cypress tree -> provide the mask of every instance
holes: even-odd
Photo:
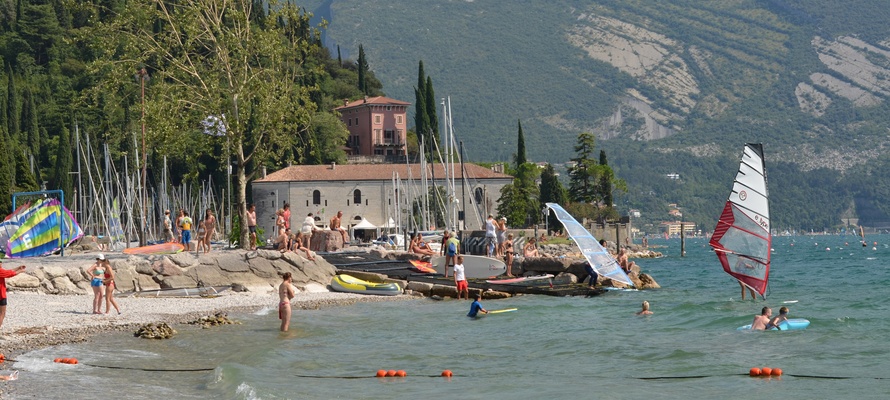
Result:
[[[10,146],[11,142],[8,137],[5,127],[0,126],[0,216],[4,216],[12,211],[12,207],[11,196],[13,192],[14,180],[14,170],[15,162]]]
[[[341,67],[343,66],[342,58],[341,53],[340,47],[341,46],[337,45],[337,50],[338,66]]]
[[[70,194],[65,198],[71,198],[71,180],[69,172],[71,171],[73,163],[72,150],[70,135],[67,127],[62,127],[59,136],[59,140],[56,155],[56,161],[53,170],[52,178],[50,183],[52,189],[58,189]]]
[[[432,148],[432,143],[440,143],[439,124],[437,114],[437,104],[433,88],[431,77],[426,77],[426,80],[424,93],[426,101],[424,103],[427,116],[427,121],[429,132],[429,147]]]
[[[23,98],[22,115],[21,120],[23,124],[23,133],[25,136],[29,152],[36,157],[40,154],[40,136],[39,125],[33,93],[27,85],[23,92]]]
[[[415,109],[415,127],[419,142],[424,144],[425,150],[427,154],[431,154],[431,150],[429,146],[430,142],[429,137],[430,136],[428,115],[425,111],[426,107],[426,99],[422,89],[415,88],[415,96],[416,100]]]
[[[368,94],[367,77],[367,72],[369,69],[363,48],[363,45],[359,44],[359,55],[357,63],[358,67],[358,87],[361,92],[366,95]]]
[[[517,150],[516,159],[515,157],[516,168],[518,169],[519,167],[527,162],[526,153],[526,148],[525,144],[523,131],[521,125],[521,121],[518,120],[518,129]]]
[[[6,108],[8,133],[10,140],[16,140],[20,139],[20,118],[21,112],[18,99],[18,94],[15,83],[15,79],[10,65],[7,65],[7,101]]]
[[[13,188],[17,191],[35,191],[39,188],[35,177],[30,168],[27,153],[24,148],[13,149],[15,156],[15,178]],[[15,147],[13,143],[11,147]]]
[[[599,163],[604,170],[604,172],[600,178],[600,182],[599,186],[600,192],[600,196],[603,200],[603,203],[608,207],[612,207],[613,203],[612,186],[613,173],[608,166],[608,164],[605,150],[600,150]]]

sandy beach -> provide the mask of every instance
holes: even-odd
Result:
[[[265,307],[275,308],[278,300],[277,293],[271,286],[265,291],[254,288],[249,292],[224,291],[218,297],[162,298],[117,297],[122,312],[119,316],[114,310],[109,314],[92,314],[91,305],[93,295],[53,295],[34,292],[10,291],[8,297],[7,315],[0,332],[0,352],[10,358],[29,350],[66,343],[86,341],[97,333],[116,330],[133,331],[143,324],[164,322],[171,325],[190,322],[200,317],[220,312],[255,312]],[[361,302],[386,301],[410,296],[385,297],[323,291],[321,285],[314,285],[297,294],[293,302],[295,309],[310,309],[351,304]]]

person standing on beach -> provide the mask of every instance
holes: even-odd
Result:
[[[180,227],[181,221],[184,216],[184,210],[180,209],[177,214],[176,218],[174,222],[174,228],[176,231],[176,241],[180,243],[182,242],[181,233],[181,229]]]
[[[471,305],[470,311],[467,316],[472,318],[476,318],[479,312],[486,314],[489,312],[481,306],[480,300],[482,296],[477,293],[474,297],[474,301]]]
[[[173,235],[172,226],[172,222],[170,218],[170,211],[165,209],[164,216],[164,228],[163,232],[166,242],[171,243],[175,240]]]
[[[512,267],[515,255],[513,245],[513,239],[514,237],[512,233],[508,234],[504,243],[503,244],[504,257],[507,268],[506,273],[508,277],[513,277],[512,271]]]
[[[2,327],[3,322],[5,318],[7,305],[7,297],[6,278],[10,278],[25,270],[26,266],[25,265],[21,265],[13,270],[9,270],[2,268],[2,261],[0,261],[0,327]]]
[[[505,249],[507,226],[507,220],[505,217],[501,217],[497,222],[496,229],[497,247],[496,254],[496,258],[501,258],[505,256]]]
[[[756,316],[753,321],[751,326],[751,330],[763,330],[768,329],[769,324],[772,312],[769,307],[763,307],[761,315]]]
[[[90,284],[94,293],[93,306],[93,314],[101,314],[101,310],[104,291],[103,285],[104,281],[106,257],[101,253],[97,255],[96,262],[88,268],[87,273],[91,278]]]
[[[119,316],[121,313],[120,308],[117,302],[113,297],[113,293],[116,288],[114,279],[115,277],[113,269],[107,259],[102,261],[104,269],[103,283],[105,287],[105,297],[106,309],[105,314],[109,314],[112,306],[113,305]],[[97,261],[98,264],[101,261]]]
[[[446,242],[445,257],[445,266],[444,273],[446,279],[447,277],[448,267],[455,265],[457,258],[460,253],[460,241],[456,237],[456,233],[450,233],[446,231],[446,233],[449,237]]]
[[[190,217],[187,211],[183,211],[183,216],[180,220],[180,225],[182,237],[182,243],[186,250],[186,251],[190,251],[191,232],[193,221]]]
[[[256,218],[255,205],[251,203],[248,207],[246,216],[249,233],[249,238],[250,244],[249,248],[252,250],[256,250],[257,231],[256,230]]]
[[[279,313],[279,318],[281,321],[280,331],[284,332],[288,331],[291,317],[291,301],[295,296],[295,290],[292,284],[292,274],[289,272],[285,272],[282,276],[283,280],[278,289],[280,303],[278,307]]]
[[[206,209],[205,216],[203,221],[204,227],[204,234],[202,238],[199,239],[204,242],[205,253],[209,253],[211,250],[211,240],[212,236],[215,231],[217,221],[211,209]]]
[[[318,230],[315,224],[313,213],[310,212],[304,220],[301,228],[300,233],[302,233],[303,246],[308,249],[310,246],[311,238],[314,231]]]
[[[485,244],[487,251],[487,256],[491,257],[494,255],[497,244],[496,229],[497,231],[497,223],[494,218],[493,215],[489,214],[485,223],[485,227],[486,231],[485,236]]]
[[[455,285],[457,292],[459,301],[462,297],[462,293],[465,295],[467,300],[469,300],[468,287],[468,283],[465,276],[465,272],[463,264],[463,256],[459,255],[458,254],[456,263],[454,266],[454,277]]]
[[[285,220],[284,215],[284,208],[276,210],[276,228],[274,234],[279,236],[286,228]]]
[[[332,231],[339,231],[342,237],[344,248],[349,243],[347,230],[341,226],[342,220],[342,215],[343,215],[342,211],[338,211],[336,215],[331,218],[329,226]]]

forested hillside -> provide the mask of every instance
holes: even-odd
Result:
[[[640,208],[648,222],[668,220],[667,203],[678,203],[687,219],[710,231],[726,197],[744,142],[762,142],[765,146],[773,212],[773,227],[780,230],[834,229],[843,218],[858,218],[867,226],[890,227],[890,206],[883,201],[890,188],[887,174],[890,118],[890,9],[883,2],[862,0],[840,3],[827,1],[775,0],[708,1],[582,0],[487,2],[448,2],[420,0],[407,5],[386,1],[349,2],[332,0],[311,5],[318,14],[330,18],[325,44],[353,49],[363,43],[370,64],[391,97],[412,100],[417,61],[422,60],[439,96],[451,96],[456,135],[466,143],[471,161],[509,160],[515,148],[514,120],[522,120],[530,160],[562,163],[571,157],[573,140],[581,131],[595,133],[618,177],[628,182],[628,194],[615,197],[620,209]],[[667,173],[680,174],[680,179],[667,179]]]

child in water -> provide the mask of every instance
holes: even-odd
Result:
[[[488,311],[484,309],[479,301],[482,297],[481,294],[476,294],[474,297],[474,301],[471,305],[470,311],[467,316],[472,318],[476,318],[478,313],[480,311],[488,315]]]
[[[789,309],[784,306],[780,308],[778,316],[772,319],[767,327],[767,329],[774,327],[780,330],[779,325],[783,322],[788,321],[787,313],[788,315]]]

